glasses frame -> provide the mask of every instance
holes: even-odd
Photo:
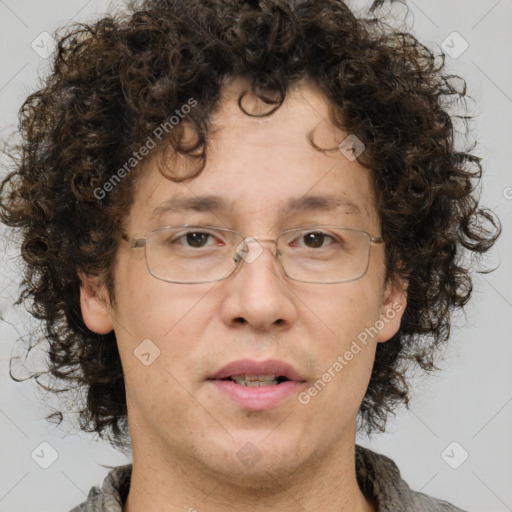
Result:
[[[240,237],[241,241],[237,248],[242,244],[246,247],[247,242],[270,243],[275,243],[275,250],[273,254],[287,277],[294,281],[312,284],[337,284],[351,282],[360,279],[367,273],[369,266],[371,254],[371,246],[374,244],[384,244],[383,237],[374,237],[368,232],[364,230],[355,228],[351,228],[343,226],[322,224],[289,229],[284,231],[275,239],[260,239],[249,236],[245,236],[239,232],[233,229],[209,225],[184,224],[186,225],[172,225],[162,226],[151,230],[143,235],[134,235],[130,237],[127,233],[122,233],[121,239],[128,243],[132,249],[144,248],[144,255],[147,269],[152,276],[162,281],[179,284],[199,284],[219,282],[224,280],[231,276],[239,268],[241,263],[244,259],[241,251],[234,253],[233,258],[235,265],[231,272],[219,279],[200,281],[181,281],[166,279],[153,274],[148,261],[146,249],[147,245],[146,240],[152,233],[167,229],[185,228],[210,229],[221,231],[234,233]],[[296,231],[313,230],[317,228],[334,228],[363,233],[368,237],[369,245],[367,263],[363,273],[356,277],[349,279],[339,281],[327,282],[308,281],[294,278],[288,275],[279,257],[277,248],[279,239],[288,233]]]

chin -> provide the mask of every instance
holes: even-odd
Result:
[[[304,442],[299,450],[300,439],[295,439],[285,432],[279,436],[275,430],[272,434],[272,428],[264,431],[240,432],[233,434],[234,439],[230,438],[226,446],[217,446],[217,450],[213,449],[210,453],[211,460],[216,465],[215,471],[229,476],[230,480],[235,479],[239,485],[253,488],[257,484],[268,486],[277,479],[282,480],[296,472],[297,468],[306,462],[308,455],[304,453]]]

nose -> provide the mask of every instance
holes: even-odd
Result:
[[[278,328],[287,330],[297,318],[297,312],[294,300],[294,295],[287,282],[283,270],[275,256],[275,243],[271,245],[272,240],[249,238],[243,246],[237,249],[237,257],[243,259],[234,274],[224,282],[225,286],[225,295],[221,308],[222,319],[227,325],[232,326],[247,324],[258,330],[265,330]]]

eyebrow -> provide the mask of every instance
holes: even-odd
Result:
[[[151,213],[151,220],[155,219],[166,213],[173,212],[189,211],[202,212],[216,212],[225,211],[227,207],[226,203],[221,197],[212,195],[207,195],[203,196],[184,197],[180,196],[172,197],[153,209]]]
[[[345,196],[333,195],[330,194],[326,195],[309,195],[298,198],[290,198],[286,204],[279,209],[278,216],[283,217],[292,212],[327,211],[344,209],[345,213],[350,213],[361,215],[361,210],[358,205]],[[177,196],[169,199],[153,209],[150,216],[151,220],[155,219],[166,213],[187,211],[216,213],[221,212],[225,212],[229,209],[227,203],[222,197],[214,195],[192,196],[191,197]]]
[[[348,213],[354,213],[360,215],[361,211],[358,205],[345,196],[332,195],[303,196],[298,198],[291,198],[285,207],[280,209],[279,214],[284,216],[287,212],[325,210],[328,211],[344,209]]]

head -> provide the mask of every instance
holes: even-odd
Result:
[[[444,72],[444,62],[409,34],[398,33],[371,17],[357,19],[343,2],[330,0],[299,3],[280,1],[147,1],[133,5],[131,13],[72,28],[60,41],[58,55],[44,87],[27,99],[20,113],[23,141],[18,150],[18,167],[2,181],[2,221],[21,230],[26,268],[20,300],[32,300],[32,314],[45,322],[49,348],[49,374],[86,390],[87,402],[81,412],[82,428],[106,436],[118,447],[129,446],[128,426],[150,430],[163,445],[183,450],[201,462],[209,450],[219,461],[230,442],[241,448],[276,418],[226,405],[210,386],[209,378],[224,365],[236,359],[281,359],[296,367],[306,384],[301,394],[284,405],[291,418],[265,446],[278,459],[309,432],[299,457],[305,459],[326,450],[356,425],[367,433],[384,428],[388,415],[410,398],[406,372],[411,365],[433,370],[439,347],[448,339],[451,314],[471,297],[470,270],[461,257],[462,251],[485,253],[495,241],[500,225],[490,212],[479,206],[475,190],[482,173],[478,156],[456,146],[449,105],[465,98],[465,82]],[[363,231],[384,242],[370,245],[367,270],[359,279],[338,283],[307,283],[287,278],[270,242],[253,261],[243,261],[228,278],[212,283],[183,284],[161,280],[149,273],[143,250],[126,242],[162,226],[184,224],[214,225],[235,230],[245,236],[275,240],[287,229],[333,224]],[[206,203],[200,208],[154,212],[166,202],[215,195],[224,204]],[[133,356],[142,341],[150,339],[160,354],[149,367]],[[331,368],[331,381],[316,392],[307,391]],[[354,354],[341,370],[333,369],[339,355]],[[326,207],[327,196],[343,199],[336,209]],[[312,199],[302,210],[290,204],[304,197]],[[332,409],[345,412],[335,422],[326,421]],[[197,403],[210,405],[215,421]],[[354,153],[347,152],[346,141],[355,141]]]

